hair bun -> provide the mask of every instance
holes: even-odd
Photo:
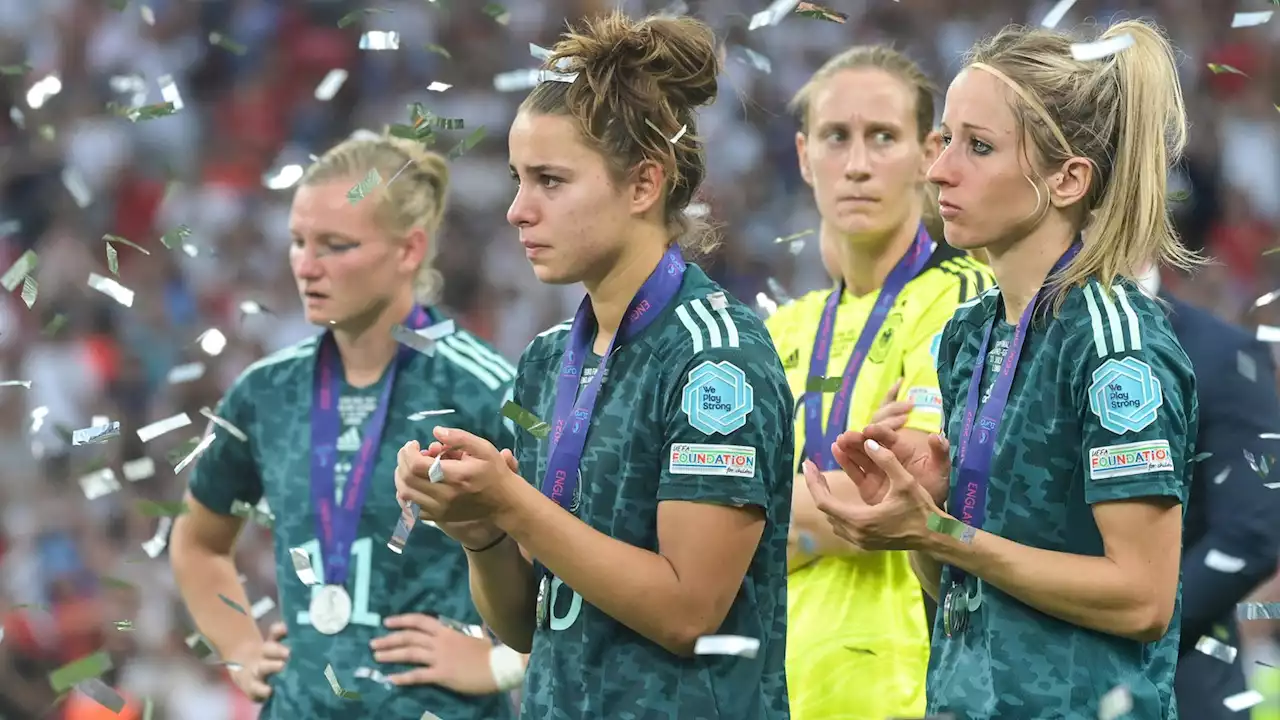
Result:
[[[546,68],[565,70],[564,64],[556,65],[562,60],[567,60],[568,70],[583,75],[592,91],[600,96],[613,96],[618,87],[628,88],[640,100],[655,104],[669,103],[673,109],[686,110],[710,104],[717,97],[717,81],[720,65],[713,32],[704,22],[688,17],[652,17],[633,21],[618,11],[606,15],[588,20],[578,31],[567,33],[555,47],[546,64]]]

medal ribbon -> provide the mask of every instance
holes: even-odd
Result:
[[[981,402],[981,388],[992,332],[998,317],[993,316],[986,326],[976,359],[968,390],[958,451],[959,473],[949,499],[949,512],[966,524],[980,530],[985,522],[986,504],[994,447],[1011,390],[1016,369],[1043,287],[1032,298],[1019,319],[1012,342],[995,379],[986,403]],[[1072,245],[1055,264],[1049,276],[1056,274],[1080,251],[1079,243]],[[967,573],[952,565],[951,578],[954,584],[966,583]]]
[[[366,423],[364,438],[355,461],[340,506],[335,500],[336,445],[342,427],[337,405],[341,387],[343,367],[332,333],[326,332],[320,340],[314,376],[311,415],[311,458],[310,481],[316,528],[324,566],[325,585],[344,585],[349,569],[351,546],[355,539],[371,473],[375,462],[389,407],[391,394],[399,365],[412,356],[414,350],[402,345],[386,372],[377,407]],[[424,308],[416,305],[404,324],[415,330],[432,325],[433,319]]]
[[[652,323],[679,292],[686,266],[679,248],[672,246],[632,299],[618,329],[601,359],[596,373],[579,394],[580,381],[584,360],[594,335],[595,321],[589,297],[584,297],[576,313],[562,357],[551,428],[549,458],[541,489],[543,493],[567,510],[571,507],[578,480],[578,472],[595,403],[606,376],[608,363],[615,348],[633,339]]]
[[[811,391],[804,394],[805,416],[805,454],[823,471],[837,470],[838,466],[831,452],[831,445],[847,427],[849,407],[858,372],[903,288],[920,273],[936,247],[922,222],[911,246],[887,276],[876,302],[860,334],[843,372],[840,386],[833,397],[825,430],[822,419],[823,393]],[[819,386],[827,372],[837,313],[845,287],[842,280],[828,296],[815,337],[809,371],[809,387]]]

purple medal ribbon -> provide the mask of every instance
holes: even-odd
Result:
[[[401,346],[387,371],[380,393],[377,407],[367,423],[362,444],[348,480],[341,506],[336,503],[334,469],[337,441],[342,427],[337,405],[341,387],[343,369],[341,360],[331,333],[327,332],[321,337],[314,379],[311,418],[311,441],[312,449],[310,479],[317,534],[324,564],[324,582],[328,585],[344,585],[348,574],[351,545],[355,539],[368,485],[367,479],[373,468],[385,423],[398,366],[414,353],[412,349]],[[404,324],[415,330],[428,326],[434,321],[424,308],[416,305]]]
[[[949,501],[950,513],[966,524],[981,530],[985,521],[987,496],[994,446],[1011,390],[1016,369],[1042,289],[1036,292],[1020,317],[1011,343],[985,403],[981,402],[981,389],[991,337],[996,320],[994,316],[987,324],[976,358],[967,396],[958,451],[959,473]],[[1062,269],[1082,248],[1077,242],[1071,246],[1054,265],[1050,277]],[[968,573],[952,566],[952,583],[965,583]]]
[[[825,431],[822,420],[823,392],[806,392],[803,400],[805,407],[805,453],[823,472],[839,468],[831,452],[831,445],[846,428],[850,402],[860,368],[903,288],[918,275],[928,261],[936,246],[921,223],[912,245],[887,276],[874,306],[849,358],[842,376],[842,383],[832,400]],[[842,280],[827,299],[814,342],[808,378],[821,380],[827,372],[837,313],[844,291],[844,284]]]
[[[607,365],[615,347],[631,340],[648,327],[679,292],[686,266],[679,248],[672,246],[632,299],[618,329],[601,359],[596,373],[579,394],[580,380],[584,359],[594,335],[594,317],[589,298],[584,298],[577,310],[562,358],[556,393],[548,462],[541,488],[543,493],[567,510],[571,507],[578,480],[578,472],[595,403],[607,372]]]

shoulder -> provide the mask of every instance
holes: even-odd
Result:
[[[519,360],[520,367],[545,361],[558,362],[570,335],[574,318],[570,317],[539,332],[526,347]]]
[[[445,367],[458,374],[468,382],[475,382],[493,392],[501,392],[514,378],[516,374],[515,368],[489,344],[465,330],[459,329],[438,339],[435,346],[435,355],[443,361]]]
[[[1163,305],[1143,292],[1131,282],[1121,279],[1108,285],[1090,278],[1086,283],[1068,290],[1058,314],[1058,320],[1066,332],[1066,340],[1081,357],[1105,358],[1133,354],[1147,355],[1169,353],[1185,359],[1185,355],[1173,331]]]
[[[709,280],[686,292],[682,291],[672,305],[670,318],[655,341],[654,349],[667,367],[679,367],[701,356],[733,356],[777,361],[777,349],[764,321],[749,307]]]
[[[959,305],[983,293],[995,285],[994,276],[990,268],[965,253],[941,242],[921,272],[908,287],[911,293],[929,296],[936,301],[951,301]]]
[[[980,294],[968,300],[957,305],[951,318],[944,330],[944,336],[962,336],[978,328],[983,328],[996,313],[1000,297],[998,287],[991,287]]]
[[[803,336],[810,341],[819,321],[826,302],[832,291],[832,287],[812,291],[780,307],[765,320],[765,325],[778,347],[791,344],[795,338]]]
[[[318,334],[263,357],[250,365],[237,377],[228,393],[229,397],[242,394],[251,394],[257,391],[297,381],[298,373],[304,373],[309,375],[312,371],[322,335]]]

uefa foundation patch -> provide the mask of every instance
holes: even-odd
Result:
[[[1157,472],[1170,472],[1175,470],[1168,441],[1164,440],[1149,441],[1099,447],[1090,449],[1090,478],[1095,480],[1106,479]]]
[[[755,447],[731,445],[675,443],[671,448],[668,472],[677,475],[715,475],[745,477],[753,477],[755,473],[756,451]]]

